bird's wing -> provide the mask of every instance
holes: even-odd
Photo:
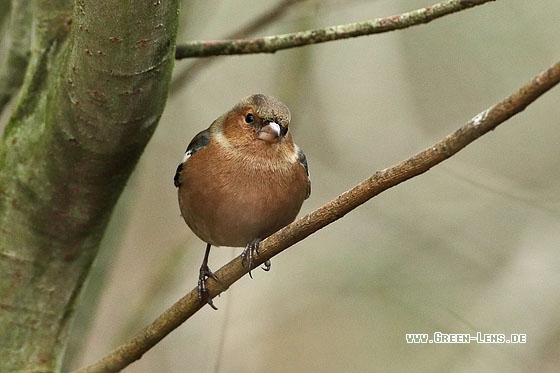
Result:
[[[181,162],[178,166],[174,178],[174,185],[179,188],[180,185],[180,174],[184,166],[184,164],[190,156],[206,146],[210,140],[210,133],[209,129],[205,129],[197,134],[191,141],[188,146],[186,150],[185,154]]]
[[[308,187],[306,199],[310,196],[311,192],[311,183],[308,165],[306,157],[302,150],[298,147],[296,146],[297,153],[299,161],[303,166],[307,174],[308,180]]]

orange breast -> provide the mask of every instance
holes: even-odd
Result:
[[[308,180],[304,167],[297,161],[284,161],[271,164],[267,159],[251,157],[247,158],[208,150],[204,148],[192,155],[185,164],[181,176],[181,185],[179,189],[179,202],[182,214],[187,224],[200,239],[215,246],[224,246],[243,247],[258,237],[263,239],[293,221],[297,215],[307,194]]]

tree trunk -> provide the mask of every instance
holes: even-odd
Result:
[[[34,25],[30,60],[19,99],[0,142],[0,357],[0,371],[58,371],[60,367],[78,297],[98,248],[113,207],[138,159],[156,127],[164,107],[173,64],[178,14],[178,1],[152,1],[35,0],[29,13]]]

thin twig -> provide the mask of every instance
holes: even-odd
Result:
[[[360,22],[292,33],[251,39],[200,41],[193,41],[177,46],[175,59],[224,55],[264,53],[274,53],[280,50],[319,43],[387,32],[427,23],[435,19],[495,0],[452,0],[431,5],[432,6],[397,15]]]
[[[313,212],[301,218],[262,241],[255,265],[259,265],[320,229],[332,223],[375,196],[388,189],[427,171],[432,167],[452,156],[481,136],[494,129],[500,124],[523,110],[540,96],[560,82],[560,62],[556,62],[552,67],[536,76],[533,80],[499,103],[478,114],[460,128],[429,148],[393,166],[377,172],[369,178]],[[122,369],[139,358],[158,342],[188,319],[204,305],[198,299],[196,287],[167,310],[152,323],[127,342],[96,363],[76,372],[114,372]],[[239,256],[215,272],[221,282],[208,279],[209,294],[212,298],[225,291],[236,281],[247,273],[247,268],[243,267]]]

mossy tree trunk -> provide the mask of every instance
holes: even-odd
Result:
[[[178,1],[58,0],[12,0],[12,16],[0,18],[4,23],[21,16],[21,2],[28,2],[24,22],[10,22],[10,26],[25,25],[18,31],[29,36],[26,46],[30,57],[19,97],[0,144],[0,371],[59,371],[77,300],[114,206],[133,168],[156,127],[164,107],[173,64],[178,14]],[[3,63],[3,69],[10,69],[9,63]],[[0,87],[5,89],[6,81],[0,81]]]

